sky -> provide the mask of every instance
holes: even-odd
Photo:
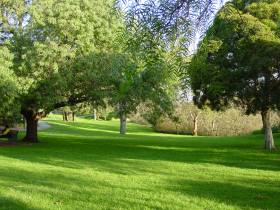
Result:
[[[203,33],[202,35],[201,32],[198,32],[195,37],[189,49],[191,53],[194,53],[195,52],[197,48],[199,43],[203,37]],[[217,5],[217,10],[215,14],[216,15],[217,13],[225,3],[231,1],[229,0],[218,0]]]
[[[203,34],[202,33],[198,31],[191,44],[190,45],[189,50],[192,54],[193,53],[196,51],[198,44],[203,36]],[[231,0],[214,0],[215,3],[216,1],[216,10],[214,15],[218,12],[221,7],[227,2]],[[134,3],[136,1],[134,0],[120,0],[122,6],[125,11],[127,7],[127,6]],[[146,3],[144,2],[148,0],[138,0],[139,3]],[[124,3],[125,1],[125,5]]]

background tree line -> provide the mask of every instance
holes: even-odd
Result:
[[[174,114],[171,116],[155,113],[143,104],[138,109],[138,113],[134,114],[129,117],[131,121],[142,124],[151,124],[155,131],[166,133],[181,134],[208,136],[231,136],[246,135],[254,133],[262,133],[263,126],[261,120],[261,115],[253,115],[249,116],[245,114],[245,111],[237,107],[233,107],[228,110],[220,112],[214,111],[210,109],[198,109],[192,102],[184,101],[177,101],[174,106]],[[273,112],[271,116],[271,123],[274,132],[279,132],[280,118],[278,112]]]

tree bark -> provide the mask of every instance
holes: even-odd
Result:
[[[24,138],[23,139],[24,142],[37,143],[38,141],[38,131],[37,126],[38,128],[38,122],[37,113],[31,109],[26,109],[28,110],[22,110],[22,113],[26,121],[27,126],[26,127],[26,134]]]
[[[94,115],[93,116],[94,120],[97,120],[97,111],[98,110],[94,109]]]
[[[271,119],[270,121],[271,115],[271,110],[269,109],[261,112],[262,118],[263,126],[265,137],[265,143],[264,148],[268,150],[272,150],[276,149],[274,142],[273,134],[272,132]]]
[[[214,135],[215,127],[215,120],[213,120],[212,123],[211,131],[211,135]]]
[[[66,112],[64,112],[64,117],[65,121],[68,121],[68,113]]]
[[[126,115],[125,113],[121,113],[120,116],[120,134],[125,135],[126,133],[126,124],[127,120]]]
[[[72,112],[72,120],[74,123],[75,119],[75,112]]]
[[[193,136],[197,136],[198,134],[198,115],[195,115],[193,119]]]

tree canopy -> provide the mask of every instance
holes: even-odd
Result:
[[[98,57],[97,61],[101,59],[104,52],[112,50],[114,37],[116,32],[121,25],[117,16],[117,12],[113,6],[114,1],[89,1],[85,0],[77,1],[69,1],[46,0],[42,1],[5,1],[1,3],[1,45],[6,47],[6,55],[11,54],[12,58],[12,63],[11,68],[16,76],[19,84],[19,98],[21,106],[21,112],[25,117],[27,121],[27,133],[26,140],[37,141],[37,136],[35,127],[37,127],[37,121],[41,114],[40,110],[49,111],[57,107],[84,100],[92,93],[91,88],[98,88],[95,83],[101,62],[92,62],[93,56]],[[89,81],[82,84],[78,83],[82,80]],[[29,130],[29,125],[34,129]]]
[[[219,110],[223,109],[233,103],[243,106],[246,110],[246,114],[254,114],[261,111],[266,135],[265,148],[271,149],[275,148],[269,120],[271,110],[279,109],[280,101],[278,94],[280,90],[280,76],[279,72],[280,50],[279,22],[280,18],[280,3],[277,1],[234,1],[226,4],[219,13],[215,19],[213,26],[209,29],[206,36],[200,45],[198,52],[193,58],[190,67],[191,86],[194,92],[194,100],[200,107],[207,105],[214,109]]]
[[[0,69],[0,95],[1,99],[0,114],[2,120],[7,120],[12,117],[18,110],[16,105],[15,98],[17,95],[17,89],[18,87],[16,83],[16,79],[15,76],[10,68],[12,65],[12,59],[13,59],[12,55],[6,47],[0,46],[0,64],[1,62]]]

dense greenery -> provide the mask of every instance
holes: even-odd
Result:
[[[140,32],[145,34],[139,34],[139,31],[134,31],[128,40],[127,44],[130,54],[133,50],[132,56],[138,61],[133,63],[138,65],[136,71],[121,71],[123,75],[126,78],[122,84],[120,91],[122,97],[123,97],[121,105],[124,108],[125,114],[130,114],[131,112],[135,112],[139,104],[144,102],[149,103],[152,107],[166,111],[171,110],[172,108],[172,101],[177,90],[176,85],[177,87],[179,81],[176,72],[182,62],[179,65],[176,61],[181,59],[178,55],[178,59],[174,59],[174,53],[173,49],[166,49],[169,47],[161,40],[156,40],[148,35],[149,31],[143,30]]]
[[[209,108],[201,110],[191,103],[183,102],[181,101],[176,104],[174,114],[178,120],[172,120],[172,118],[163,117],[158,120],[155,126],[155,130],[158,131],[168,133],[193,134],[197,132],[198,135],[203,136],[230,136],[247,135],[253,132],[262,128],[261,117],[260,115],[250,116],[245,115],[243,110],[239,109],[235,107],[222,112],[218,112],[210,110]],[[272,116],[274,126],[279,125],[280,121],[279,116],[274,112]],[[197,131],[193,131],[196,129]]]
[[[123,123],[126,119],[125,115],[133,111],[140,102],[150,100],[161,106],[161,101],[167,101],[172,90],[168,84],[172,77],[172,71],[167,71],[172,64],[168,58],[171,41],[158,40],[159,36],[152,36],[150,27],[141,27],[134,21],[125,22],[122,14],[113,0],[105,1],[101,0],[91,1],[87,0],[69,1],[46,0],[42,1],[7,1],[1,2],[1,14],[0,25],[1,45],[4,55],[10,63],[5,68],[13,70],[18,83],[17,102],[20,106],[21,113],[27,121],[27,131],[24,141],[37,142],[37,126],[38,120],[54,109],[66,106],[70,106],[83,102],[91,103],[97,106],[104,106],[105,98],[111,105],[118,106],[121,120],[121,133],[125,133],[125,127]]]
[[[270,116],[272,110],[278,109],[280,103],[278,94],[280,90],[279,58],[280,46],[279,26],[280,14],[280,5],[279,1],[246,1],[234,1],[227,4],[219,13],[215,20],[213,25],[209,30],[205,38],[200,45],[200,48],[197,54],[193,59],[190,68],[191,84],[195,95],[194,100],[196,104],[200,106],[207,105],[214,109],[219,110],[223,109],[233,103],[243,106],[246,110],[247,114],[254,114],[258,112],[262,113],[263,126],[265,129],[265,148],[270,149],[275,149],[271,128]]]
[[[27,120],[27,132],[25,140],[37,142],[37,121],[46,113],[56,108],[86,100],[100,100],[100,95],[96,96],[96,89],[99,90],[106,74],[102,74],[103,78],[99,77],[101,69],[102,62],[106,62],[107,57],[103,58],[105,53],[113,48],[113,42],[116,32],[120,27],[120,22],[117,18],[117,13],[114,8],[114,1],[90,1],[86,0],[78,1],[68,1],[45,0],[43,1],[7,1],[1,2],[1,46],[6,49],[5,54],[6,58],[11,53],[12,60],[12,64],[11,68],[16,76],[19,84],[18,98],[21,108],[21,112]]]
[[[12,59],[13,59],[12,55],[7,48],[8,47],[0,46],[0,64],[1,62],[0,69],[0,96],[1,100],[0,111],[0,121],[2,120],[6,120],[13,117],[19,112],[17,105],[13,102],[17,94],[17,88],[15,75],[13,73],[10,69],[12,65]]]
[[[93,121],[78,119],[77,123],[64,123],[59,115],[57,120],[48,120],[53,127],[40,133],[41,144],[25,145],[10,148],[0,147],[0,191],[1,195],[0,206],[1,210],[16,209],[148,209],[205,209],[222,210],[245,209],[249,210],[266,209],[274,210],[279,209],[280,183],[279,151],[270,153],[262,150],[262,135],[239,137],[196,137],[156,134],[149,128],[133,124],[128,124],[129,132],[126,137],[118,135],[118,121]],[[279,135],[276,135],[276,145],[279,141]]]
[[[20,111],[27,121],[27,131],[24,141],[37,142],[37,121],[53,110],[65,107],[74,107],[77,103],[90,104],[96,109],[106,109],[106,105],[116,108],[120,119],[120,133],[126,133],[126,116],[136,111],[138,105],[144,103],[150,107],[151,112],[145,113],[152,125],[163,114],[167,115],[177,122],[181,118],[172,111],[181,80],[191,82],[195,95],[195,101],[199,106],[207,105],[219,111],[233,102],[246,108],[248,114],[261,112],[266,135],[266,148],[274,149],[270,118],[271,110],[278,109],[279,101],[277,94],[279,87],[278,56],[279,29],[278,24],[279,3],[275,1],[248,1],[245,5],[243,1],[234,1],[227,4],[219,13],[201,45],[199,52],[192,60],[189,77],[185,78],[188,47],[195,31],[194,27],[207,27],[215,9],[216,1],[179,0],[175,1],[166,0],[126,3],[121,7],[113,0],[78,0],[60,1],[54,0],[32,1],[7,0],[1,2],[0,37],[1,73],[0,92],[3,102],[0,108],[0,118],[17,117]],[[197,136],[197,113],[192,118],[194,125],[193,134]]]
[[[213,135],[228,135],[232,132],[217,133],[219,128],[225,127],[240,135],[242,130],[236,126],[242,110],[230,109],[228,118],[218,118],[223,114],[197,108],[209,107],[219,112],[236,104],[245,109],[247,114],[261,113],[265,135],[265,148],[272,150],[279,144],[279,133],[275,133],[275,143],[272,133],[271,112],[279,114],[280,100],[278,96],[280,89],[280,4],[278,0],[234,0],[226,4],[219,12],[212,26],[215,7],[220,0],[146,0],[142,1],[110,0],[0,0],[0,125],[12,123],[23,116],[26,122],[26,132],[18,132],[23,141],[9,138],[17,133],[11,131],[0,139],[0,209],[52,209],[224,209],[279,209],[280,183],[279,151],[262,151],[262,134],[240,137],[196,137],[200,132],[200,119],[207,123],[207,132]],[[155,128],[159,119],[163,121],[172,120],[177,134],[181,122],[195,137],[154,133],[150,127],[129,123],[127,132],[127,118],[142,107],[141,114]],[[190,58],[189,48],[194,36],[207,28],[212,25],[201,43],[197,54]],[[193,90],[195,106],[179,98],[190,84]],[[41,144],[33,144],[38,142],[38,124],[39,120],[40,136]],[[254,117],[248,118],[241,123],[249,124]],[[42,120],[53,111],[64,116],[51,114],[47,119]],[[74,114],[89,114],[81,119]],[[97,121],[97,113],[104,121]],[[119,122],[112,118],[119,118]]]

